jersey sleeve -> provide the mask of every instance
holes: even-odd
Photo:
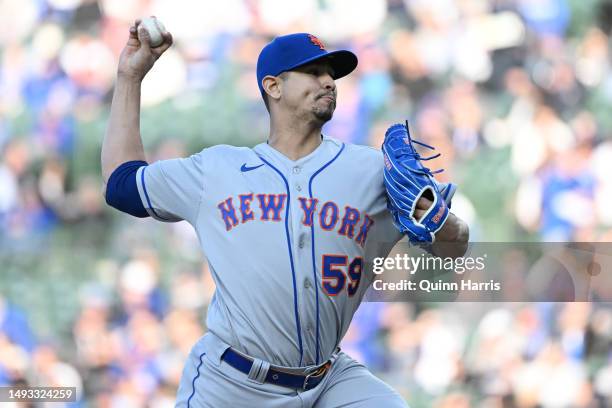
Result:
[[[139,168],[136,178],[139,195],[146,210],[153,218],[165,222],[174,222],[185,220],[194,225],[199,210],[203,188],[203,165],[202,152],[186,158],[163,160]]]

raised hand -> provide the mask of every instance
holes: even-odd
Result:
[[[141,81],[161,55],[172,45],[173,41],[172,35],[166,31],[162,33],[163,41],[158,47],[151,47],[149,33],[141,25],[141,20],[139,19],[129,28],[129,38],[120,56],[118,71],[118,75],[127,77]]]

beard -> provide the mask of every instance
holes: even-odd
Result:
[[[335,102],[330,102],[332,103],[318,104],[313,108],[313,113],[315,117],[323,123],[324,123],[332,119],[335,108]]]

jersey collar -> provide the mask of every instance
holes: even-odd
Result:
[[[297,160],[292,160],[266,143],[261,143],[252,149],[259,155],[270,161],[281,168],[285,171],[289,171],[293,167],[300,167],[307,171],[315,171],[334,157],[338,152],[342,146],[341,142],[334,138],[322,135],[322,143],[311,153]]]

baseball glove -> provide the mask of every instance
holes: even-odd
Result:
[[[429,157],[421,157],[415,148],[415,144],[431,150],[436,150],[428,145],[412,139],[407,124],[394,124],[387,130],[382,147],[384,158],[384,181],[388,197],[388,207],[393,216],[394,223],[401,233],[406,234],[412,243],[433,243],[435,239],[435,234],[444,224],[448,216],[451,200],[456,190],[456,184],[440,184],[435,181],[433,175],[444,170],[433,171],[423,166],[421,162],[438,157],[440,153]],[[423,216],[417,220],[415,216],[416,204],[421,197],[425,197],[433,203]]]
[[[447,205],[449,209],[451,209],[452,203],[452,198],[457,190],[457,185],[453,183],[438,183],[434,178],[433,181],[437,186],[440,193]]]

